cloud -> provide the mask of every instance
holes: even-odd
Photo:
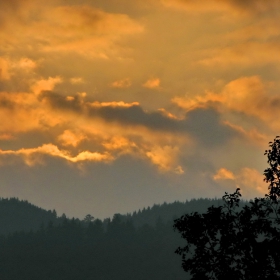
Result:
[[[224,121],[224,124],[228,126],[232,129],[239,133],[239,135],[242,135],[250,141],[258,144],[261,146],[262,146],[267,143],[267,135],[263,133],[262,133],[255,128],[249,129],[245,129],[240,125],[232,124],[232,123],[228,121]]]
[[[12,75],[13,76],[19,71],[27,73],[33,70],[37,67],[37,63],[34,61],[26,57],[23,57],[19,59],[12,59],[8,57],[0,57],[0,80],[11,80]]]
[[[137,102],[126,103],[122,101],[116,102],[115,101],[109,102],[88,102],[79,96],[77,95],[72,98],[66,97],[66,98],[62,95],[49,91],[45,91],[40,96],[40,100],[49,104],[54,109],[60,109],[74,112],[75,113],[84,114],[85,117],[94,118],[101,118],[106,121],[112,123],[119,123],[123,125],[138,125],[159,130],[182,130],[184,126],[180,122],[168,117],[160,112],[145,112]]]
[[[113,88],[118,88],[122,89],[125,88],[129,88],[131,85],[132,84],[129,78],[125,78],[125,79],[114,81],[110,86]]]
[[[225,168],[220,168],[217,172],[213,177],[214,180],[226,180],[224,179],[234,180],[235,178],[234,174],[230,171]]]
[[[183,0],[161,0],[162,4],[168,7],[179,9],[183,9],[189,12],[222,12],[229,11],[227,12],[234,11],[239,13],[237,14],[247,13],[245,14],[257,13],[261,13],[266,11],[271,10],[279,6],[279,2],[276,0],[267,1],[263,0],[248,0],[244,1],[240,0],[205,0],[201,1]]]
[[[176,97],[172,99],[172,102],[188,111],[194,110],[198,108],[215,108],[220,114],[223,119],[224,117],[224,124],[229,126],[233,129],[247,135],[250,139],[250,135],[253,137],[257,136],[259,139],[263,139],[263,134],[259,132],[254,128],[245,131],[240,125],[237,125],[233,122],[226,119],[228,117],[228,113],[233,112],[252,117],[265,123],[267,127],[273,130],[276,130],[280,128],[278,120],[280,116],[279,110],[280,98],[278,95],[272,94],[269,92],[270,86],[268,83],[263,82],[259,76],[253,76],[249,77],[243,77],[232,81],[225,85],[220,93],[207,92],[203,95],[198,95],[193,98],[189,97],[184,98],[180,97]]]
[[[152,161],[152,163],[158,166],[160,170],[164,172],[172,170],[175,173],[179,174],[183,174],[185,172],[184,171],[180,165],[176,167],[178,154],[179,152],[179,148],[175,146],[176,147],[168,146],[161,147],[157,146],[154,146],[150,151],[146,152],[147,157]]]
[[[132,149],[137,148],[138,148],[136,144],[136,143],[133,142],[129,140],[129,139],[122,136],[115,136],[110,139],[103,142],[102,145],[108,150],[119,150],[123,153],[131,153]]]
[[[229,3],[226,1],[213,0],[207,1],[203,1],[197,2],[199,1],[179,0],[161,0],[161,2],[165,7],[179,9],[184,10],[190,12],[207,12],[220,11],[224,11],[229,9]]]
[[[160,110],[150,112],[143,109],[138,102],[126,103],[122,101],[102,102],[95,101],[91,102],[81,96],[77,95],[70,98],[53,92],[43,92],[40,96],[40,100],[44,103],[49,105],[52,110],[62,110],[69,113],[76,114],[88,120],[103,121],[108,125],[126,127],[135,130],[135,126],[151,131],[148,133],[158,132],[173,133],[185,135],[184,137],[190,137],[199,143],[208,146],[206,147],[221,145],[240,132],[227,124],[221,121],[220,117],[218,112],[212,108],[197,108],[187,113],[184,118],[177,118],[165,111]]]
[[[160,79],[158,78],[152,78],[148,80],[141,86],[151,89],[158,89],[160,85]]]
[[[236,188],[240,188],[243,196],[245,196],[245,198],[251,198],[254,193],[255,195],[256,191],[259,195],[263,195],[268,192],[267,191],[267,187],[263,181],[264,177],[262,174],[261,174],[255,169],[247,167],[244,167],[234,174],[233,172],[225,168],[220,168],[214,176],[213,174],[213,179],[216,181],[220,181],[223,185],[222,181],[227,180],[234,182]]]
[[[221,117],[219,113],[215,110],[211,108],[198,108],[195,110],[193,110],[187,113],[187,118],[185,122],[186,131],[192,135],[197,141],[205,147],[212,147],[222,145],[227,142],[234,137],[238,135],[238,131],[235,131],[230,127],[226,125],[221,121]]]
[[[31,1],[33,5],[25,5],[25,11],[21,22],[15,21],[7,26],[6,31],[15,35],[10,39],[8,34],[0,36],[0,38],[8,44],[11,49],[15,50],[18,45],[27,50],[31,48],[36,52],[52,52],[75,53],[89,57],[96,58],[107,59],[118,54],[122,50],[118,46],[119,40],[128,35],[138,34],[143,32],[143,26],[125,14],[111,13],[107,13],[99,9],[86,5],[79,5],[71,6],[69,5],[59,6],[59,2],[53,1],[44,5],[44,8],[38,1]],[[12,12],[8,8],[6,12]]]
[[[10,62],[9,60],[2,57],[0,57],[0,80],[9,80],[11,76],[10,70],[11,66],[10,68]]]
[[[83,84],[84,83],[84,79],[81,77],[73,77],[71,78],[70,79],[70,83],[74,85],[79,84]]]
[[[6,141],[4,140],[10,140],[14,139],[14,136],[12,134],[6,133],[1,133],[0,136],[0,141],[2,140]]]
[[[62,134],[58,136],[58,141],[62,143],[62,145],[67,146],[71,146],[75,147],[78,146],[79,143],[87,138],[86,136],[80,133],[73,133],[73,132],[69,130],[65,130]]]
[[[49,91],[53,90],[56,84],[62,83],[62,78],[58,76],[54,77],[50,77],[47,79],[41,79],[35,82],[35,83],[32,87],[32,91],[36,94],[38,94],[42,92],[43,91]]]
[[[34,131],[39,134],[49,134],[33,145],[37,145],[41,141],[42,145],[38,147],[2,150],[0,154],[4,157],[10,159],[14,157],[22,158],[29,166],[43,162],[43,155],[61,158],[69,162],[96,161],[102,161],[107,162],[124,154],[129,154],[136,157],[148,159],[162,170],[169,170],[178,174],[183,174],[183,169],[177,161],[177,156],[173,160],[170,154],[177,152],[178,147],[173,149],[169,144],[170,140],[175,144],[183,141],[170,133],[175,131],[184,132],[184,123],[159,112],[145,112],[138,102],[127,103],[122,101],[101,102],[97,101],[90,101],[85,93],[80,93],[73,96],[67,96],[49,91],[41,91],[46,88],[52,88],[62,79],[58,78],[39,79],[32,89],[35,93],[0,93],[0,116],[3,121],[0,125],[0,132],[3,140],[12,140],[8,135],[18,138],[17,142],[27,133]],[[101,152],[88,152],[94,147]],[[159,146],[158,151],[154,146],[157,142]],[[27,146],[25,140],[20,146]],[[52,142],[45,145],[44,140]],[[55,142],[64,148],[59,148]],[[168,159],[164,161],[165,155]]]
[[[196,62],[206,67],[222,67],[223,69],[227,69],[234,66],[240,66],[248,68],[255,67],[265,66],[266,65],[279,63],[280,59],[280,55],[277,51],[278,47],[278,42],[268,41],[266,42],[261,40],[257,41],[250,41],[250,37],[249,34],[244,42],[238,43],[234,42],[234,43],[228,46],[221,49],[220,47],[209,50],[201,55],[202,57]],[[251,62],[254,61],[254,64]]]
[[[11,150],[0,150],[0,160],[2,156],[18,156],[22,158],[27,165],[31,166],[35,164],[41,163],[43,162],[42,155],[47,155],[64,159],[70,162],[75,163],[85,161],[103,161],[107,162],[113,160],[113,158],[109,153],[102,154],[97,152],[83,151],[79,153],[75,156],[71,156],[68,151],[61,150],[56,146],[52,144],[45,144],[39,147],[27,149],[23,148],[15,151]]]

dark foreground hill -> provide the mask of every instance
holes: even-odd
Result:
[[[56,218],[55,211],[45,211],[28,203],[12,199],[8,200],[1,199],[0,204],[0,209],[10,209],[7,204],[17,205],[12,214],[8,211],[0,211],[0,221],[6,221],[1,216],[22,218],[21,214],[16,215],[20,208],[25,214],[27,220],[40,214],[48,223],[44,222],[45,227],[34,218],[34,225],[28,224],[33,227],[33,231],[18,231],[0,238],[0,280],[38,280],[81,280],[148,280],[184,280],[189,279],[181,267],[180,257],[174,253],[177,247],[184,244],[178,233],[173,231],[173,218],[178,217],[187,212],[198,210],[199,212],[204,211],[211,205],[220,205],[222,200],[195,200],[184,203],[176,202],[172,204],[155,205],[151,208],[145,209],[137,213],[125,215],[115,214],[113,218],[102,221],[97,219],[92,222],[87,222],[76,219],[69,220],[65,216]],[[17,223],[17,219],[13,218],[14,225],[10,224],[10,229],[22,228],[22,220]],[[1,203],[7,206],[2,208]],[[0,225],[3,229],[4,224]],[[38,225],[38,229],[34,230]]]

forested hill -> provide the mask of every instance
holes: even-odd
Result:
[[[178,246],[184,246],[184,242],[178,232],[173,231],[173,219],[185,213],[195,211],[202,212],[212,205],[221,205],[223,201],[203,199],[159,205],[131,214],[123,215],[117,214],[111,219],[100,220],[91,218],[81,221],[77,219],[67,219],[65,215],[57,218],[55,211],[46,211],[27,202],[12,198],[12,199],[0,199],[0,230],[13,231],[18,231],[8,235],[0,235],[0,280],[7,280],[78,280],[132,280],[186,280],[191,278],[181,269],[181,257],[174,253]],[[29,227],[33,227],[33,231],[28,231]],[[34,230],[37,226],[39,230]]]
[[[46,227],[50,222],[54,225],[60,224],[65,218],[64,214],[59,218],[55,210],[46,210],[32,204],[27,201],[20,200],[17,198],[0,198],[0,234],[6,234],[18,231],[24,231],[26,232],[31,230],[36,231],[42,226]],[[206,211],[211,205],[218,206],[223,204],[222,199],[215,199],[201,198],[197,199],[188,200],[185,202],[178,202],[178,201],[171,203],[155,204],[154,206],[145,208],[125,215],[118,215],[122,221],[131,221],[136,228],[147,224],[154,227],[158,222],[169,223],[186,213],[190,213],[196,211],[201,213]],[[103,221],[107,224],[108,218]],[[240,205],[242,205],[246,202],[241,202]]]
[[[196,199],[187,200],[183,202],[176,201],[172,203],[155,204],[154,206],[145,208],[141,210],[135,211],[132,214],[130,213],[121,216],[123,220],[131,220],[136,228],[137,227],[147,224],[153,226],[158,222],[169,223],[175,219],[180,218],[183,214],[194,212],[203,213],[207,211],[207,209],[213,205],[217,207],[223,205],[223,200],[221,199],[200,198]],[[243,207],[249,201],[245,201],[241,200],[240,203],[240,207]]]
[[[43,225],[47,225],[50,221],[57,224],[57,215],[55,210],[50,210],[48,211],[33,205],[27,201],[20,200],[16,198],[0,198],[0,234],[6,234],[11,233],[17,231],[24,231],[37,230]]]

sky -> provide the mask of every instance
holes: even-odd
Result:
[[[233,193],[238,186],[244,199],[263,196],[267,191],[267,185],[263,180],[263,172],[267,165],[264,150],[280,131],[280,80],[280,2],[276,0],[53,0],[46,1],[31,0],[10,0],[0,2],[0,197],[18,197],[46,209],[56,209],[58,213],[81,218],[88,214],[98,218],[105,218],[117,213],[125,213],[164,202],[183,201],[201,197],[221,198],[225,192]]]

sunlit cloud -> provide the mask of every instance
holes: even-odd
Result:
[[[16,67],[20,68],[24,70],[28,70],[27,71],[31,69],[31,70],[36,68],[37,66],[37,64],[32,60],[28,58],[21,58],[16,65]]]
[[[21,157],[27,165],[31,166],[38,163],[43,163],[42,155],[47,155],[64,159],[70,162],[76,163],[82,161],[110,161],[114,159],[109,153],[102,154],[97,152],[83,151],[79,153],[75,156],[71,156],[70,153],[64,150],[61,150],[56,146],[52,144],[45,144],[39,147],[28,149],[23,148],[15,151],[11,150],[0,150],[0,156],[17,156]]]
[[[244,167],[238,175],[237,180],[238,186],[243,186],[244,190],[248,192],[250,192],[246,189],[251,189],[256,190],[260,193],[263,194],[267,193],[268,189],[268,187],[263,180],[264,178],[264,176],[254,169],[246,167],[245,169]]]
[[[265,146],[263,145],[267,143],[267,135],[266,135],[263,133],[262,133],[255,128],[249,129],[244,129],[242,126],[230,123],[229,121],[225,121],[224,123],[236,131],[241,135],[242,135],[251,142],[259,144],[261,146]]]
[[[9,60],[2,57],[2,59],[0,56],[0,79],[3,80],[9,80],[11,75],[10,70],[10,64]]]
[[[147,157],[151,160],[153,164],[157,165],[160,169],[160,170],[164,172],[172,170],[174,172],[178,174],[183,174],[184,172],[181,166],[176,166],[178,154],[179,150],[178,147],[166,146],[162,147],[154,146],[150,151],[146,152]]]
[[[49,91],[53,90],[56,84],[62,83],[62,78],[58,76],[54,77],[50,77],[47,79],[41,79],[35,82],[35,83],[32,87],[32,89],[35,94],[39,94],[42,91]]]
[[[81,77],[72,77],[74,78],[70,78],[70,83],[74,85],[79,84],[83,84],[84,83],[84,79]]]
[[[110,86],[114,88],[118,88],[120,89],[125,88],[129,88],[132,84],[129,78],[125,78],[125,79],[114,81]]]
[[[277,51],[278,47],[278,43],[274,42],[262,42],[264,41],[256,42],[250,42],[250,38],[245,42],[232,45],[230,47],[226,47],[222,49],[218,48],[211,50],[201,55],[206,57],[197,61],[197,63],[207,67],[222,67],[223,69],[235,66],[242,66],[248,68],[253,66],[251,61],[255,61],[254,62],[255,67],[264,65],[271,64],[279,63],[280,59],[280,55]]]
[[[137,102],[128,103],[121,101],[104,102],[100,102],[97,101],[89,103],[90,107],[101,107],[99,108],[106,107],[110,107],[114,108],[118,107],[125,108],[129,108],[135,106],[139,106],[139,103]]]
[[[225,180],[229,179],[230,180],[234,180],[235,178],[234,174],[230,171],[225,168],[222,168],[217,171],[217,172],[213,177],[214,180]]]
[[[279,129],[279,123],[277,120],[279,116],[278,104],[280,104],[280,97],[269,93],[269,85],[262,81],[259,76],[253,76],[251,77],[243,77],[232,81],[225,85],[220,93],[208,92],[202,95],[195,96],[194,98],[188,97],[174,97],[171,101],[188,111],[198,108],[209,108],[213,107],[223,115],[226,115],[229,111],[238,112],[250,116],[252,116],[265,122],[267,126],[275,130]],[[245,131],[239,126],[229,122],[225,119],[225,123],[244,134],[257,136],[259,139],[263,139],[262,134],[253,129],[251,132]]]
[[[24,15],[24,19],[21,23],[16,21],[12,24],[9,24],[9,30],[14,33],[13,41],[3,34],[0,37],[11,45],[16,44],[24,46],[30,46],[30,39],[36,51],[47,52],[72,52],[84,55],[103,59],[107,59],[111,56],[116,55],[119,51],[117,45],[117,41],[124,36],[137,34],[143,32],[143,26],[125,14],[108,13],[88,5],[60,6],[54,1],[44,5],[44,9],[41,8],[39,2],[33,1],[31,6],[27,4]],[[37,15],[35,20],[33,15],[35,11]]]
[[[156,89],[160,87],[160,79],[158,78],[152,78],[148,80],[143,84],[143,88],[144,87],[151,89]]]
[[[67,146],[71,146],[76,147],[79,143],[87,138],[86,136],[80,133],[73,133],[73,132],[69,130],[65,130],[62,134],[58,136],[58,141],[62,143],[62,145]]]
[[[16,135],[33,131],[45,133],[51,130],[51,137],[54,143],[44,144],[37,148],[2,151],[1,155],[19,156],[29,165],[41,163],[42,155],[62,158],[69,162],[103,160],[110,163],[109,159],[118,158],[125,153],[138,158],[147,159],[157,166],[160,171],[183,174],[184,170],[178,160],[180,143],[184,144],[186,137],[180,138],[171,135],[177,121],[179,131],[184,129],[184,120],[178,119],[167,111],[163,114],[159,112],[145,112],[137,101],[129,103],[121,101],[102,102],[96,101],[89,101],[85,92],[78,93],[74,96],[64,96],[44,90],[53,88],[58,83],[62,83],[61,78],[57,77],[40,80],[33,88],[34,93],[14,93],[13,95],[5,93],[0,93],[0,115],[4,121],[0,126],[1,140],[12,140]],[[85,142],[99,148],[100,152],[96,153],[88,152],[83,146]],[[76,156],[72,156],[74,148],[78,148],[79,152]],[[170,145],[170,141],[179,144],[175,147]],[[51,107],[46,100],[51,97]],[[59,148],[55,143],[59,143],[64,149]],[[163,126],[158,128],[157,123]],[[140,125],[135,128],[135,124]]]
[[[214,176],[213,174],[213,179],[216,181],[223,182],[221,181],[228,180],[234,182],[236,188],[240,188],[243,196],[247,198],[251,196],[252,194],[256,192],[260,195],[267,193],[267,187],[265,183],[264,182],[264,176],[261,174],[255,169],[247,167],[244,167],[237,172],[235,173],[225,168],[220,168]]]

